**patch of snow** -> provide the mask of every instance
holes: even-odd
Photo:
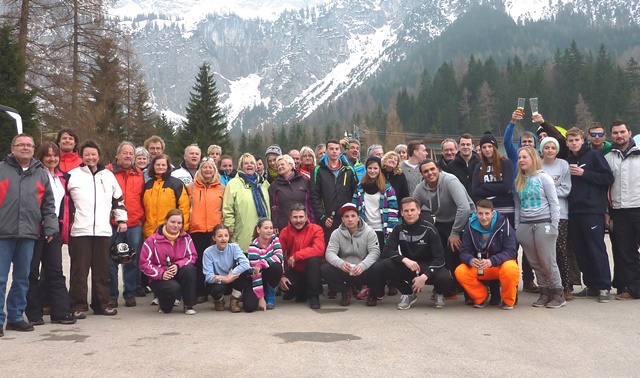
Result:
[[[249,74],[251,75],[234,80],[229,80],[229,86],[230,88],[227,99],[222,103],[222,107],[226,109],[227,120],[232,123],[244,109],[251,108],[260,104],[268,105],[269,102],[262,99],[259,87],[262,80],[262,77],[256,74]]]
[[[183,116],[174,112],[169,109],[165,109],[160,112],[160,113],[166,117],[176,128],[180,126],[183,122],[186,122],[187,118]]]

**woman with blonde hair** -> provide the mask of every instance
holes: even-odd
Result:
[[[556,189],[552,178],[541,170],[542,164],[539,154],[533,147],[529,146],[518,149],[518,173],[515,183],[515,213],[516,237],[536,274],[538,282],[540,296],[537,301],[533,303],[534,307],[560,308],[566,304],[560,273],[556,261],[556,240],[558,236],[558,227],[560,215],[560,208]]]
[[[198,255],[195,265],[197,269],[197,277],[196,290],[198,303],[204,303],[207,299],[207,291],[205,283],[205,279],[202,268],[202,260],[205,249],[209,247],[212,243],[213,231],[214,227],[222,222],[222,201],[224,194],[225,186],[221,184],[220,179],[214,158],[210,157],[203,158],[195,175],[195,180],[186,187],[191,205],[190,221],[188,231],[192,238]]]
[[[311,175],[317,163],[315,154],[314,150],[307,146],[303,146],[300,151],[301,157],[301,164],[299,169],[299,173],[305,177],[310,180],[311,179]]]
[[[238,244],[243,251],[247,250],[251,242],[255,224],[257,224],[258,220],[264,217],[270,218],[269,183],[256,172],[256,161],[253,155],[245,153],[239,158],[237,175],[229,181],[225,189],[223,201],[223,222],[229,229],[232,237],[231,241]]]
[[[397,201],[399,203],[406,197],[410,196],[410,195],[406,178],[400,166],[401,158],[397,152],[393,151],[389,151],[383,155],[382,160],[383,173],[387,181],[395,190]]]

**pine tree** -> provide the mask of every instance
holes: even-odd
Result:
[[[239,148],[239,152],[242,154],[249,151],[249,142],[245,132],[243,131],[240,137]]]
[[[163,114],[155,119],[154,125],[155,131],[154,133],[159,136],[164,140],[165,144],[165,149],[164,153],[170,156],[173,161],[176,161],[183,156],[183,151],[176,147],[175,139],[176,135],[176,127],[175,123],[171,121]]]
[[[199,72],[196,77],[196,84],[191,88],[193,89],[186,109],[186,120],[178,133],[177,139],[179,147],[182,149],[193,143],[197,143],[202,148],[211,144],[216,144],[221,146],[224,151],[230,151],[233,149],[227,127],[227,123],[219,105],[218,94],[215,81],[209,63],[204,63],[199,67]]]
[[[33,91],[25,91],[21,93],[19,86],[27,68],[24,60],[20,58],[17,40],[11,35],[11,28],[8,24],[0,28],[0,79],[0,104],[12,107],[20,113],[23,121],[23,132],[27,133],[33,136],[38,143],[40,135],[36,135],[38,127],[36,117],[37,115],[36,104],[34,100],[35,94]],[[16,135],[15,121],[4,113],[0,113],[0,156],[5,157],[10,151],[11,139]]]
[[[576,119],[576,124],[575,126],[584,130],[594,121],[593,117],[589,111],[589,107],[587,103],[582,96],[582,94],[578,94],[577,102],[575,107]]]

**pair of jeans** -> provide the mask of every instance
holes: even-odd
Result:
[[[30,266],[33,254],[35,240],[31,239],[18,238],[14,239],[0,239],[0,325],[4,323],[6,319],[10,324],[24,320],[23,313],[27,304],[27,294],[29,286],[29,280]],[[12,282],[10,290],[6,300],[7,313],[4,313],[6,288],[8,280],[9,270],[13,262],[13,267]]]
[[[136,256],[130,262],[123,264],[110,259],[110,298],[119,298],[118,266],[122,265],[122,275],[124,289],[123,294],[124,298],[134,297],[136,288],[139,286],[139,271],[138,264],[142,238],[142,227],[140,226],[131,227],[124,233],[117,233],[117,228],[113,227],[112,243],[114,239],[116,243],[124,241],[125,237],[130,249],[136,252]]]

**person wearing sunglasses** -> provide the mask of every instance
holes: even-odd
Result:
[[[607,135],[604,126],[598,122],[594,122],[590,124],[587,133],[587,137],[588,143],[591,149],[595,150],[600,151],[603,156],[608,154],[612,148],[612,143],[606,140]]]

